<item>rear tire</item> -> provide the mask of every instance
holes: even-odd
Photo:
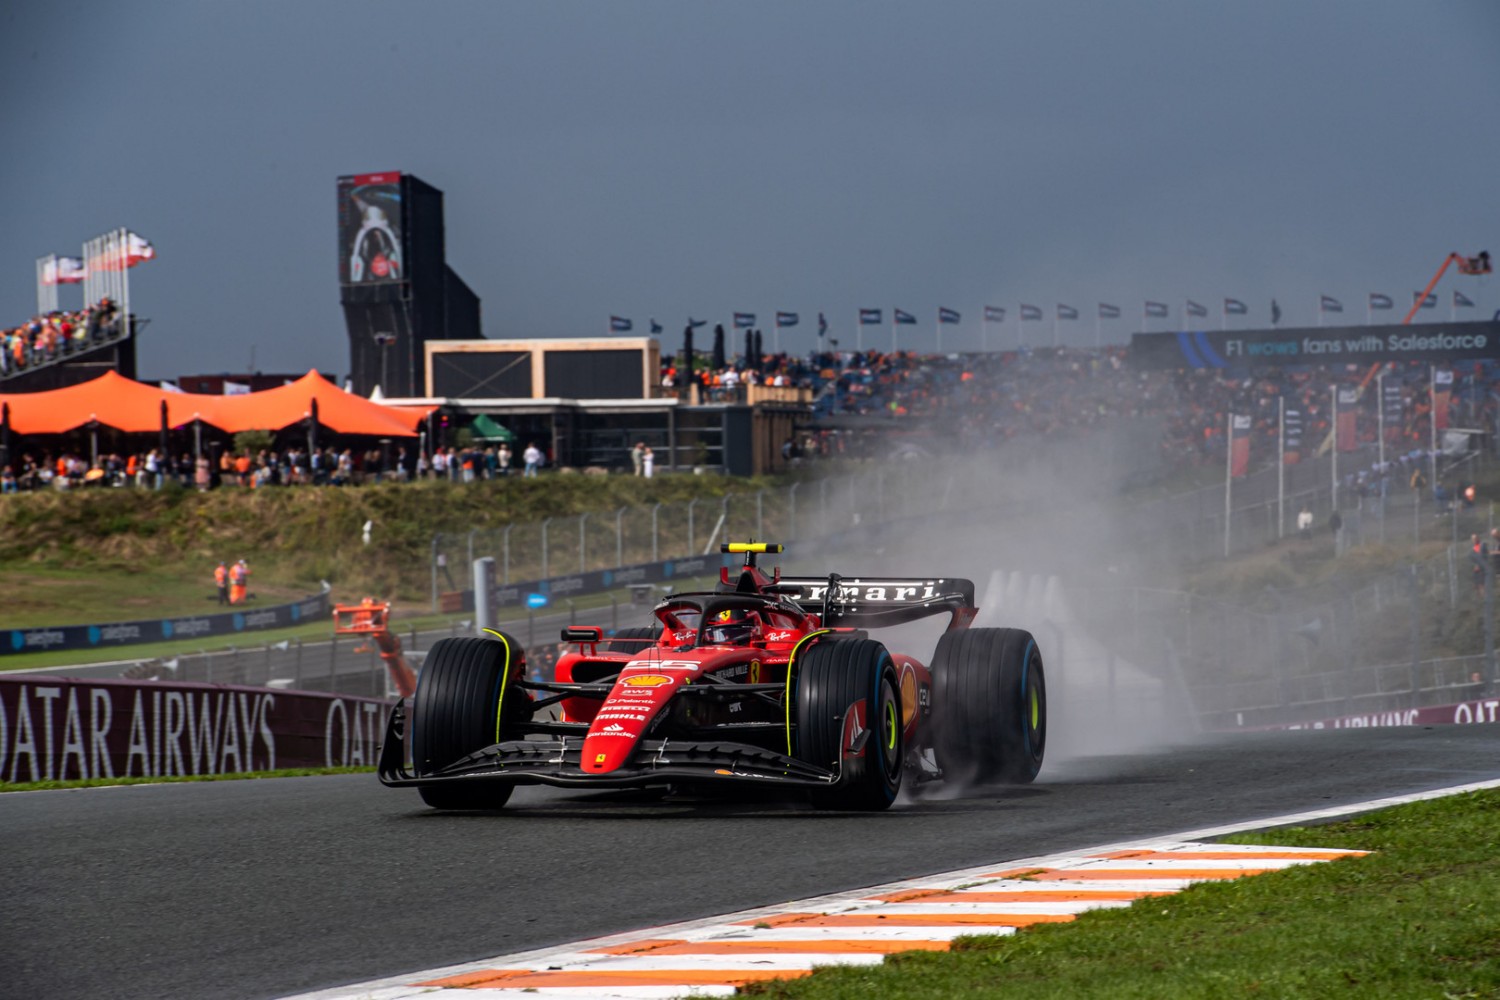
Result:
[[[979,628],[948,632],[939,639],[933,660],[935,742],[940,764],[949,779],[979,783],[1028,784],[1036,778],[1043,761],[1047,730],[1045,677],[1041,654],[1033,636],[1023,629]]]
[[[413,765],[418,776],[431,775],[475,752],[506,739],[508,730],[529,714],[530,699],[523,690],[509,683],[515,664],[520,661],[522,647],[514,638],[502,633],[503,638],[475,637],[448,638],[437,641],[424,660],[413,701],[411,721]],[[465,780],[418,788],[424,803],[438,809],[499,809],[508,801],[513,786],[466,778]]]
[[[796,682],[794,754],[798,759],[841,773],[837,784],[812,796],[815,805],[824,808],[876,811],[888,808],[899,794],[905,755],[901,702],[895,666],[886,648],[875,640],[821,641],[795,660]],[[864,699],[866,734],[862,756],[844,756],[843,740],[846,716],[855,702]]]

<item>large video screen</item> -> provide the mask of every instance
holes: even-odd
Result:
[[[402,230],[400,172],[345,176],[338,179],[340,272],[340,283],[358,285],[406,281],[405,247]]]

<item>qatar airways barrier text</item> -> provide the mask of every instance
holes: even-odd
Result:
[[[23,678],[0,678],[0,781],[16,782],[122,777],[161,777],[218,774],[302,767],[375,766],[389,705],[378,699],[224,685],[127,681],[105,681],[29,675]]]

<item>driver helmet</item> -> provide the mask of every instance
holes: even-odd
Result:
[[[710,644],[728,645],[745,643],[751,641],[755,632],[755,623],[747,612],[741,610],[725,609],[712,615],[707,626],[706,641]]]

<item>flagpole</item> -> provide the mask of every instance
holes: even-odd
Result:
[[[1058,329],[1060,309],[1055,309],[1054,313],[1053,330],[1052,345],[1055,350],[1058,346],[1059,333]]]
[[[897,316],[896,311],[893,307],[892,316],[891,343],[891,352],[894,356],[897,350]]]
[[[1333,437],[1332,462],[1331,460],[1332,478],[1331,487],[1333,512],[1337,512],[1338,490],[1338,457],[1340,438],[1339,430],[1338,399],[1338,388],[1336,384],[1331,387],[1332,401]],[[1335,537],[1335,546],[1337,555],[1337,537]]]
[[[1430,481],[1434,489],[1439,485],[1436,474],[1437,462],[1436,396],[1435,389],[1435,366],[1430,364],[1430,414],[1430,476]]]
[[[1278,504],[1277,508],[1278,516],[1277,531],[1279,540],[1284,537],[1285,441],[1285,420],[1284,395],[1279,395],[1278,400],[1278,424],[1279,428],[1278,441]]]
[[[1224,556],[1227,560],[1230,555],[1230,546],[1231,532],[1230,528],[1231,508],[1233,457],[1234,446],[1233,435],[1234,415],[1232,411],[1227,414],[1226,441],[1225,515],[1224,548]]]
[[[1096,308],[1096,352],[1102,349],[1102,317]]]
[[[1385,371],[1383,367],[1377,375],[1378,427],[1378,460],[1381,467],[1382,475],[1384,475],[1385,451],[1385,395],[1383,389],[1383,382],[1385,375]]]
[[[981,327],[981,341],[982,353],[988,353],[988,328],[989,322],[987,311],[983,316]]]
[[[1322,296],[1320,294],[1318,308],[1318,326],[1321,328],[1324,324],[1324,304]]]
[[[862,354],[862,316],[857,309],[856,336],[856,348],[857,352]]]
[[[937,353],[942,355],[942,322],[941,307],[937,307],[936,317],[937,321],[935,333],[936,337]]]

